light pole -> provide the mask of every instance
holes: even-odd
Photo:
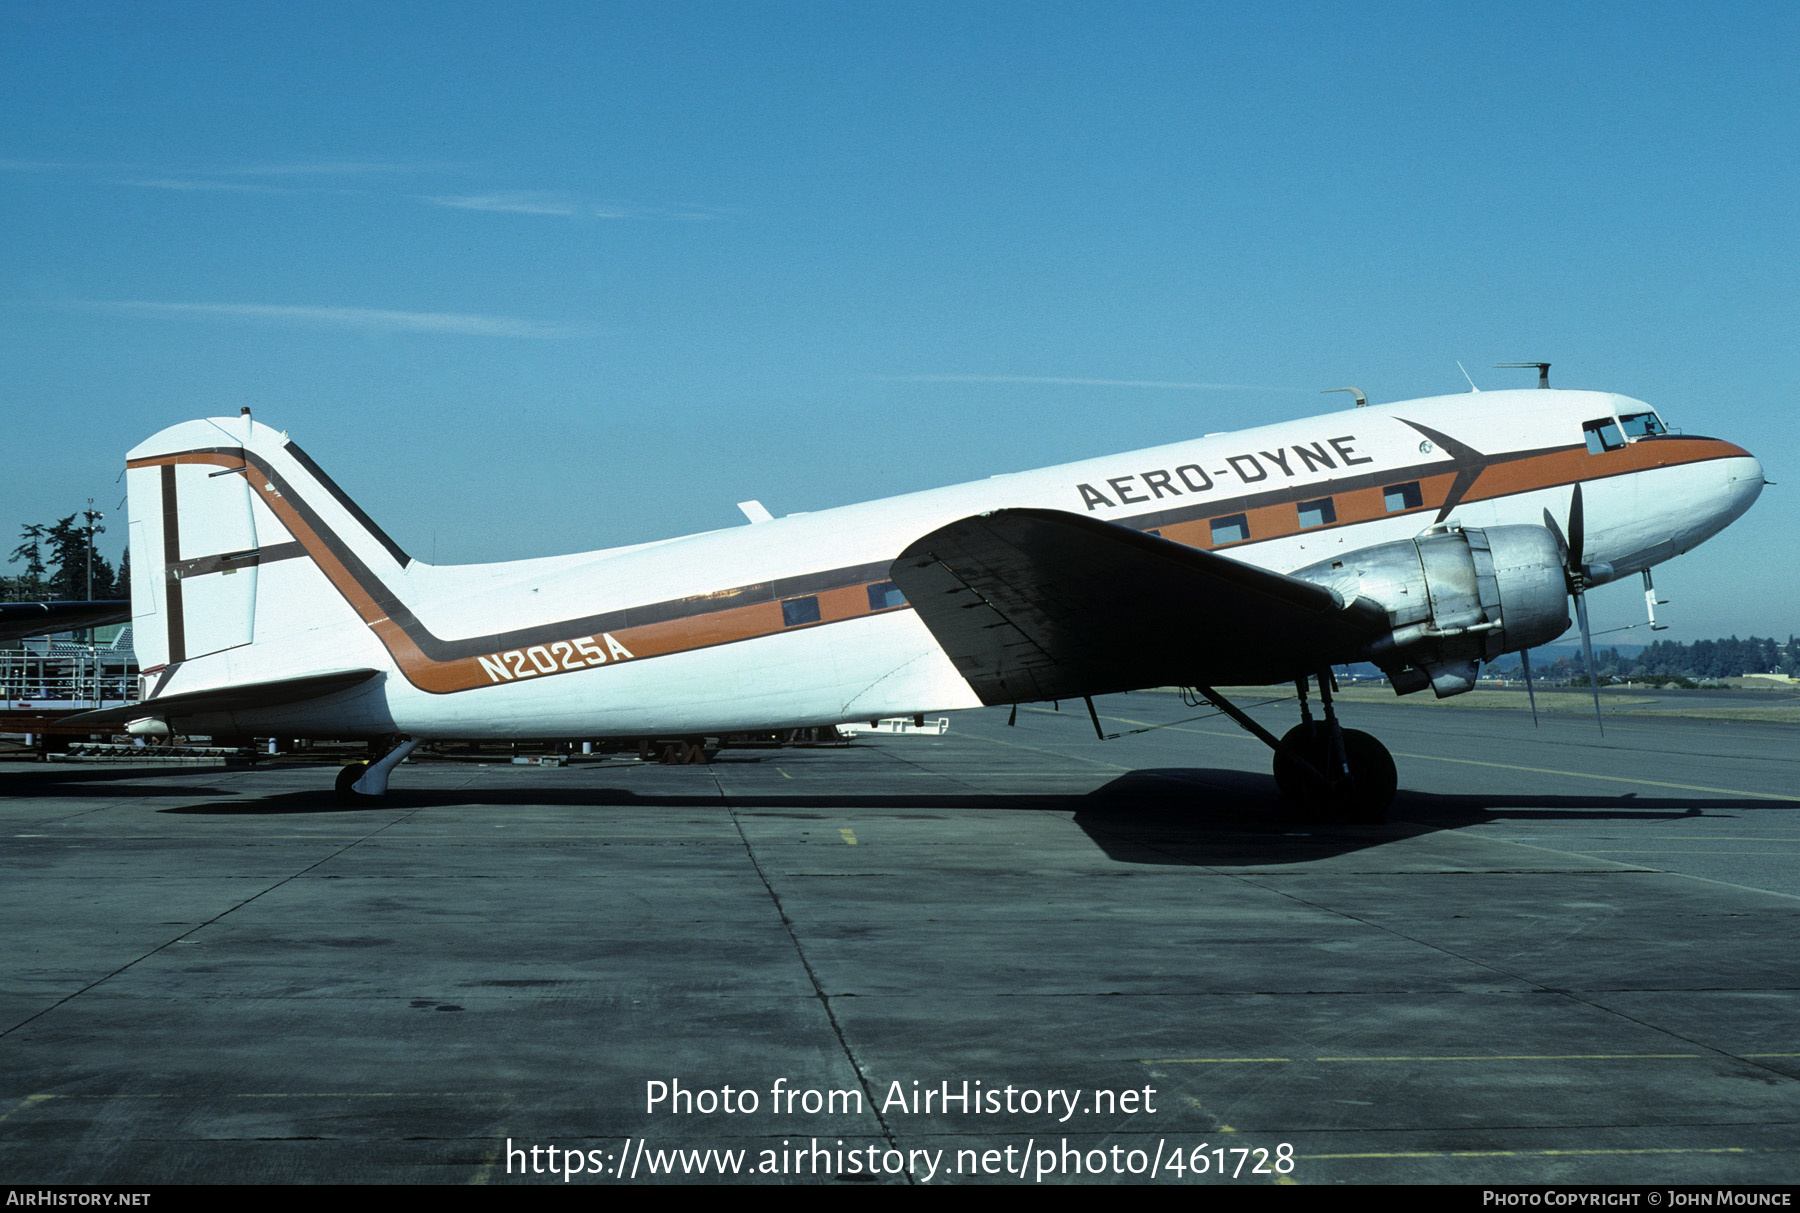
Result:
[[[88,498],[84,516],[87,525],[86,552],[86,588],[85,597],[88,602],[94,601],[92,581],[94,545],[94,537],[96,533],[104,533],[105,528],[94,525],[105,516],[94,509],[94,499]],[[89,627],[88,632],[88,641],[91,647],[94,642],[96,629]]]

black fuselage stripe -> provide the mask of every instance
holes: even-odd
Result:
[[[162,512],[163,568],[164,597],[167,632],[167,664],[176,664],[185,660],[185,629],[183,595],[179,575],[174,571],[180,562],[178,496],[175,466],[164,465],[160,479]]]
[[[178,577],[185,580],[201,576],[263,565],[307,555],[304,545],[296,541],[259,548],[180,561],[172,567]]]
[[[396,543],[296,443],[290,441],[285,444],[288,451],[353,518],[404,568],[413,559]]]
[[[645,604],[483,636],[444,640],[431,632],[381,578],[322,519],[303,494],[296,493],[282,475],[240,448],[197,448],[179,454],[222,454],[237,457],[252,465],[299,514],[386,617],[400,627],[427,658],[437,662],[455,661],[565,639],[572,635],[593,634],[691,618],[728,609],[771,602],[889,579],[890,560],[780,578],[714,593]]]

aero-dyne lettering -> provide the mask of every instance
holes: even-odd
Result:
[[[1075,486],[1086,512],[1094,512],[1099,507],[1113,508],[1210,491],[1215,486],[1215,477],[1232,478],[1244,486],[1270,480],[1272,467],[1288,478],[1340,468],[1374,462],[1374,458],[1357,454],[1352,444],[1357,440],[1352,434],[1317,442],[1231,455],[1211,475],[1198,464],[1183,464],[1170,469],[1153,469],[1106,479],[1098,486],[1084,482]]]

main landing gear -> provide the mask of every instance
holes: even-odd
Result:
[[[1331,697],[1335,682],[1328,669],[1318,674],[1319,694],[1324,720],[1314,720],[1308,700],[1308,678],[1296,680],[1302,720],[1280,740],[1208,686],[1195,688],[1208,701],[1274,750],[1273,776],[1283,797],[1302,801],[1310,816],[1322,821],[1380,823],[1397,790],[1397,772],[1390,752],[1368,733],[1341,727]]]
[[[354,762],[341,769],[336,780],[336,795],[341,804],[373,804],[383,800],[387,791],[388,778],[393,769],[416,749],[422,739],[401,739],[397,745],[375,760]]]

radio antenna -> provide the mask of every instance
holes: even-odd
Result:
[[[1533,362],[1528,361],[1495,364],[1495,368],[1537,368],[1539,372],[1538,388],[1547,390],[1549,386],[1548,371],[1552,363],[1546,362]]]

